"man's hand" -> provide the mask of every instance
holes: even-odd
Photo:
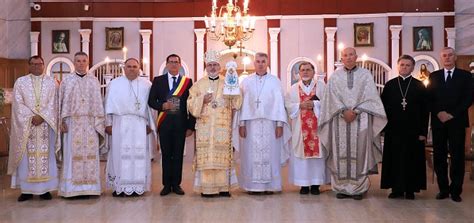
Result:
[[[165,110],[170,110],[174,109],[174,104],[170,102],[166,102],[162,104],[162,109]]]
[[[207,104],[211,102],[213,98],[213,97],[212,93],[208,93],[204,95],[204,102],[203,100],[204,104]]]
[[[301,102],[300,105],[300,109],[312,110],[314,106],[314,104],[312,100],[306,100],[308,101]]]
[[[283,134],[283,127],[276,127],[275,132],[275,134],[276,138],[280,138]]]
[[[112,126],[106,126],[105,128],[105,132],[109,135],[112,135]]]
[[[239,129],[239,133],[240,137],[245,138],[246,138],[246,127],[244,126],[240,126]]]
[[[148,134],[152,132],[152,130],[147,124],[146,129],[146,133]]]
[[[41,116],[37,115],[36,115],[34,116],[33,116],[32,120],[32,124],[35,126],[37,126],[43,123],[44,121],[44,120]]]
[[[68,126],[67,125],[63,120],[60,127],[60,131],[63,133],[67,133],[68,131]]]
[[[419,141],[424,141],[422,142],[426,143],[426,137],[421,135],[419,137]]]
[[[356,119],[357,115],[352,109],[348,109],[343,112],[343,116],[344,120],[348,123],[350,123]]]
[[[192,135],[193,134],[193,130],[189,129],[187,129],[186,132],[186,137],[188,137]]]
[[[443,123],[447,122],[448,121],[454,117],[450,114],[444,111],[442,111],[438,113],[437,116],[439,120]]]

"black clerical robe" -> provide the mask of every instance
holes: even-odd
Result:
[[[424,142],[419,140],[419,136],[427,136],[428,119],[429,117],[427,103],[427,92],[425,87],[422,82],[410,76],[404,80],[400,76],[387,82],[382,93],[381,98],[388,118],[388,122],[384,130],[385,135],[384,140],[381,185],[382,189],[392,188],[392,190],[399,192],[418,192],[423,189],[426,189],[426,170],[424,150],[425,147]],[[405,111],[402,104],[404,95],[406,100]]]

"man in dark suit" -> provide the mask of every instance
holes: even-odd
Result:
[[[179,70],[181,67],[181,60],[179,56],[175,54],[170,54],[166,60],[168,73],[154,78],[150,93],[148,102],[149,106],[155,109],[159,112],[158,119],[158,130],[162,156],[162,178],[164,187],[160,193],[161,196],[167,195],[172,191],[179,195],[184,195],[184,190],[180,187],[182,176],[183,155],[185,142],[185,137],[192,135],[195,124],[195,118],[188,114],[187,107],[187,99],[189,95],[189,90],[192,86],[192,80],[184,76],[179,76]]]
[[[465,128],[469,126],[468,119],[468,107],[472,104],[471,75],[469,72],[455,68],[456,55],[453,48],[447,47],[441,50],[440,56],[444,69],[438,70],[434,72],[430,75],[428,88],[431,116],[431,122],[433,134],[434,167],[440,192],[436,196],[437,200],[448,198],[451,194],[451,199],[456,202],[462,202],[461,196],[465,167],[464,161],[465,157],[464,149],[465,139]],[[450,174],[451,184],[449,184],[448,173],[448,151],[450,155]]]

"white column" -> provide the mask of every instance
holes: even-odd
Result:
[[[30,36],[31,50],[31,56],[39,55],[38,54],[38,45],[40,32],[30,32]]]
[[[335,34],[337,31],[337,27],[327,27],[325,28],[326,38],[326,43],[327,53],[326,57],[327,71],[327,79],[331,78],[330,77],[330,75],[332,75],[334,71],[335,53],[334,49],[335,45]]]
[[[398,72],[397,61],[400,55],[400,49],[399,51],[400,41],[400,32],[404,26],[400,25],[390,25],[391,37],[391,63],[392,71],[390,76],[389,79],[391,79],[398,76]]]
[[[196,37],[196,68],[197,80],[201,79],[204,75],[204,50],[205,52],[204,45],[204,38],[206,31],[206,29],[194,29],[194,30]]]
[[[456,28],[445,28],[447,35],[447,47],[450,47],[454,49],[455,47],[456,30]]]
[[[150,73],[150,57],[151,53],[150,44],[150,37],[152,33],[152,30],[148,29],[140,29],[139,32],[142,38],[142,47],[143,53],[142,51],[143,59],[142,57],[143,67],[143,71],[144,75],[148,76],[148,78],[151,74]]]
[[[80,29],[78,30],[81,36],[82,41],[81,39],[82,46],[81,51],[89,55],[90,52],[89,51],[90,35],[92,30],[90,29]]]
[[[271,52],[270,59],[271,59],[270,64],[270,72],[275,75],[278,76],[278,71],[279,73],[278,66],[279,66],[278,61],[278,36],[281,30],[280,28],[269,28],[270,42],[270,54]]]

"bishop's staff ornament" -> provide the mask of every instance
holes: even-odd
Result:
[[[226,65],[226,70],[224,86],[223,94],[226,95],[232,96],[233,95],[240,95],[239,78],[237,72],[237,63],[234,61],[229,61]]]

